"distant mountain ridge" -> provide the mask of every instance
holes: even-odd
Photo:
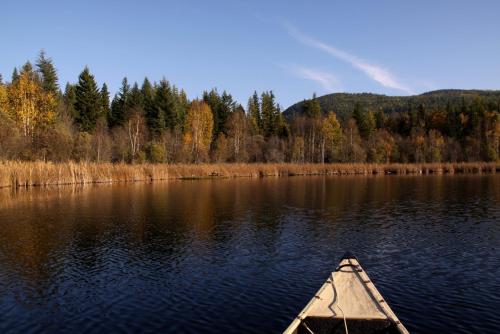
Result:
[[[485,103],[494,104],[500,107],[500,90],[471,90],[449,89],[445,89],[427,92],[419,95],[405,96],[390,96],[378,94],[366,93],[334,93],[317,97],[323,114],[333,110],[339,118],[344,119],[348,118],[352,113],[356,104],[359,103],[366,109],[370,109],[374,111],[381,110],[387,113],[408,111],[411,108],[422,104],[427,108],[444,108],[449,104],[455,107],[462,104],[462,102],[469,103],[478,96],[482,98]],[[283,112],[288,119],[296,115],[302,115],[304,112],[304,101],[299,101],[288,108]]]

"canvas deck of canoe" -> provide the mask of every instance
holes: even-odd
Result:
[[[338,267],[330,275],[318,291],[285,331],[284,334],[305,334],[348,333],[352,334],[359,333],[367,334],[372,333],[409,333],[386,302],[356,258],[350,254],[345,254],[341,260]]]

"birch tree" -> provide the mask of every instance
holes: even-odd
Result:
[[[212,138],[213,122],[213,116],[209,106],[205,103],[198,100],[194,100],[186,116],[184,131],[184,142],[189,153],[192,161],[196,162],[205,161],[208,156],[208,152]]]
[[[47,125],[53,122],[55,118],[56,100],[52,93],[44,91],[36,79],[36,77],[27,71],[22,71],[18,78],[8,88],[9,112],[11,116],[17,123],[20,127],[24,136],[33,138],[34,133],[37,128]]]

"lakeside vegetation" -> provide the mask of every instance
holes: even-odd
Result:
[[[272,91],[251,94],[246,108],[236,102],[228,91],[220,93],[215,89],[205,91],[200,99],[189,100],[186,93],[165,79],[153,83],[146,77],[140,86],[137,82],[130,85],[127,78],[123,79],[121,88],[112,100],[106,84],[98,85],[88,66],[84,68],[76,83],[67,83],[63,93],[59,85],[56,68],[42,50],[34,66],[28,62],[19,69],[15,68],[10,81],[4,81],[0,76],[0,160],[115,163],[126,164],[159,163],[350,163],[385,163],[499,162],[500,156],[500,93],[493,91],[442,91],[410,97],[392,97],[370,94],[335,94],[303,101],[283,113]]]
[[[401,175],[475,173],[493,173],[500,172],[500,163],[434,163],[412,164],[369,164],[365,163],[349,164],[342,163],[334,164],[301,164],[279,163],[257,163],[253,164],[237,163],[215,164],[137,164],[115,163],[69,162],[58,163],[46,162],[11,162],[0,162],[0,187],[9,187],[13,188],[37,186],[48,186],[124,182],[148,182],[160,180],[247,177],[253,178],[266,177],[280,177],[306,175],[379,175],[394,174]]]

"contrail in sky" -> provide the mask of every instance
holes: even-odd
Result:
[[[322,86],[325,91],[330,92],[338,91],[339,89],[340,82],[334,74],[326,72],[325,71],[312,68],[295,65],[283,65],[283,67],[295,75],[302,78],[314,81],[315,82]]]
[[[295,39],[303,44],[319,49],[329,54],[338,59],[348,63],[365,73],[369,77],[383,86],[403,91],[409,94],[414,94],[414,92],[408,87],[402,83],[391,73],[387,69],[370,63],[356,56],[315,39],[309,36],[304,34],[292,25],[286,22],[285,26],[289,34]]]

